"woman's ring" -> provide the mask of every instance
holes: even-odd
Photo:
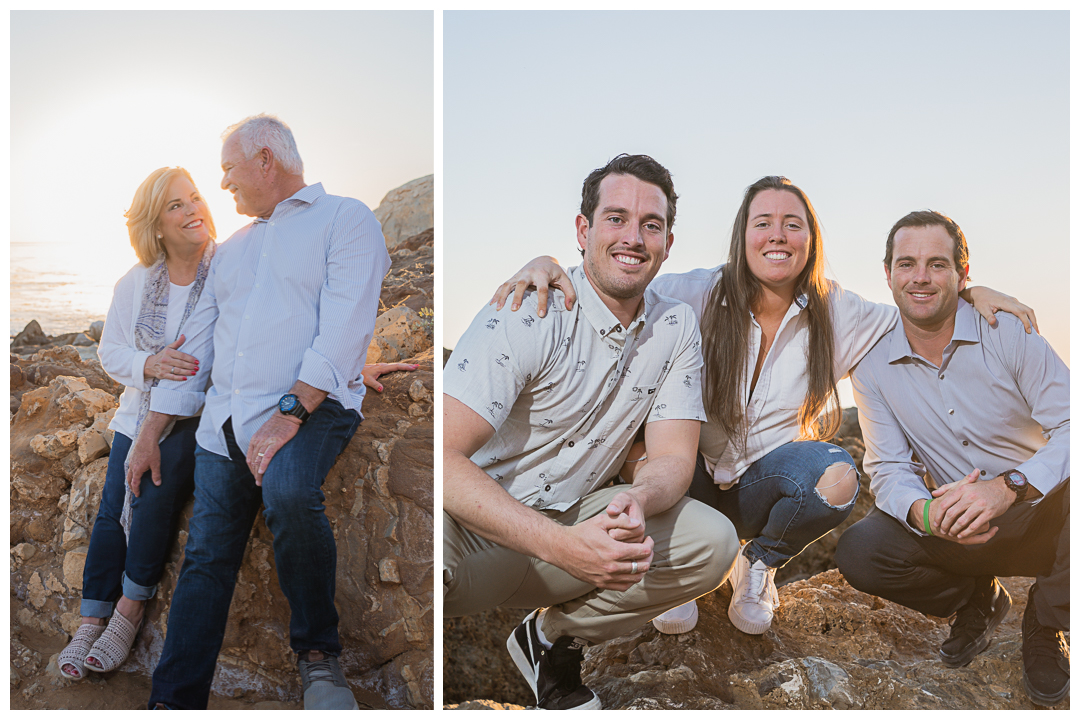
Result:
[[[636,561],[632,561],[631,575],[632,574],[637,574],[638,572],[638,565]]]
[[[264,452],[260,452],[259,454],[258,452],[258,457],[264,457],[265,455],[265,453]]]

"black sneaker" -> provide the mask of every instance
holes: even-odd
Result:
[[[567,710],[571,709],[598,710],[603,708],[599,698],[581,682],[580,672],[583,656],[584,643],[570,636],[559,637],[549,650],[539,641],[536,624],[540,610],[533,610],[507,639],[507,648],[512,658],[537,698],[537,708],[547,710]]]
[[[994,576],[976,578],[977,585],[968,602],[958,610],[951,624],[950,636],[940,648],[939,653],[944,664],[949,667],[962,667],[969,663],[989,645],[992,634],[1008,613],[1012,604],[1010,596]]]
[[[1051,707],[1059,703],[1069,694],[1070,682],[1070,671],[1069,650],[1063,632],[1041,625],[1038,620],[1034,600],[1036,585],[1033,584],[1029,590],[1027,606],[1024,613],[1022,626],[1023,644],[1022,650],[1024,686],[1028,696],[1037,705]]]

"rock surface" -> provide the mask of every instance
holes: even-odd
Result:
[[[374,211],[376,217],[382,225],[382,230],[388,249],[392,253],[405,240],[434,226],[434,183],[433,174],[412,181],[388,192]]]
[[[872,507],[866,478],[862,478],[863,488],[855,510],[843,526],[810,547],[776,574],[781,604],[771,630],[762,636],[743,635],[726,618],[732,590],[728,584],[699,599],[699,623],[692,632],[675,636],[659,634],[649,623],[627,636],[587,649],[582,680],[598,694],[606,709],[1034,709],[1023,688],[1020,626],[1031,578],[1002,578],[1015,605],[986,650],[965,668],[949,669],[938,660],[938,648],[948,635],[948,623],[855,590],[846,583],[831,560],[840,532],[861,517]],[[526,611],[496,610],[471,617],[444,620],[444,709],[509,709],[534,705],[535,699],[507,654],[504,642]],[[851,453],[861,470],[863,448],[855,409],[848,409],[837,441]],[[1069,709],[1068,699],[1057,708]]]
[[[189,501],[156,598],[148,603],[146,622],[122,671],[75,684],[58,676],[54,658],[77,628],[83,565],[105,475],[112,436],[106,427],[122,390],[93,359],[84,361],[70,345],[12,357],[11,488],[11,703],[13,708],[141,707],[149,694],[149,677],[162,650],[169,605],[183,556],[192,505]],[[323,484],[327,512],[338,546],[337,602],[344,653],[340,661],[361,707],[432,709],[434,700],[433,514],[434,354],[430,332],[425,343],[415,336],[403,360],[420,366],[416,372],[383,375],[384,392],[369,391],[363,407],[365,419]],[[213,688],[211,707],[300,708],[301,689],[288,639],[289,608],[276,579],[271,537],[260,514],[245,552]],[[430,306],[433,233],[406,240],[395,257],[396,274],[380,297],[384,308],[403,307],[414,315]]]

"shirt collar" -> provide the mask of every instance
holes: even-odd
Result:
[[[963,298],[959,298],[955,318],[953,335],[948,347],[958,342],[979,342],[979,337],[975,314],[972,307]],[[889,349],[888,362],[892,363],[910,357],[915,357],[915,353],[911,348],[901,320],[893,329]]]
[[[253,219],[254,223],[268,222],[273,217],[278,214],[279,210],[288,203],[297,202],[308,204],[312,204],[320,197],[326,195],[321,183],[305,186],[288,198],[282,201],[276,206],[270,218],[265,218],[257,217]]]
[[[570,269],[569,274],[578,296],[578,305],[592,326],[594,331],[603,338],[615,333],[630,332],[643,322],[649,306],[648,290],[641,315],[631,323],[630,327],[624,329],[620,322],[603,302],[587,277],[582,266],[577,266]]]

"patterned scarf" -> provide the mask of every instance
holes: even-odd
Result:
[[[207,244],[197,270],[195,279],[191,286],[176,336],[167,342],[165,335],[166,320],[171,289],[168,270],[163,253],[149,269],[144,283],[141,302],[136,318],[134,334],[134,345],[137,350],[156,354],[179,337],[202,292],[216,248],[214,241],[210,240]],[[131,521],[131,507],[133,496],[130,486],[125,484],[125,498],[121,516],[121,523],[125,533],[125,539],[129,537]],[[135,434],[133,439],[137,440],[149,410],[151,393],[147,391],[142,394],[138,411]],[[165,428],[158,442],[168,436],[175,423],[175,418]],[[133,441],[124,465],[126,477],[135,443]],[[159,384],[159,379],[155,378],[150,382],[151,389]]]

